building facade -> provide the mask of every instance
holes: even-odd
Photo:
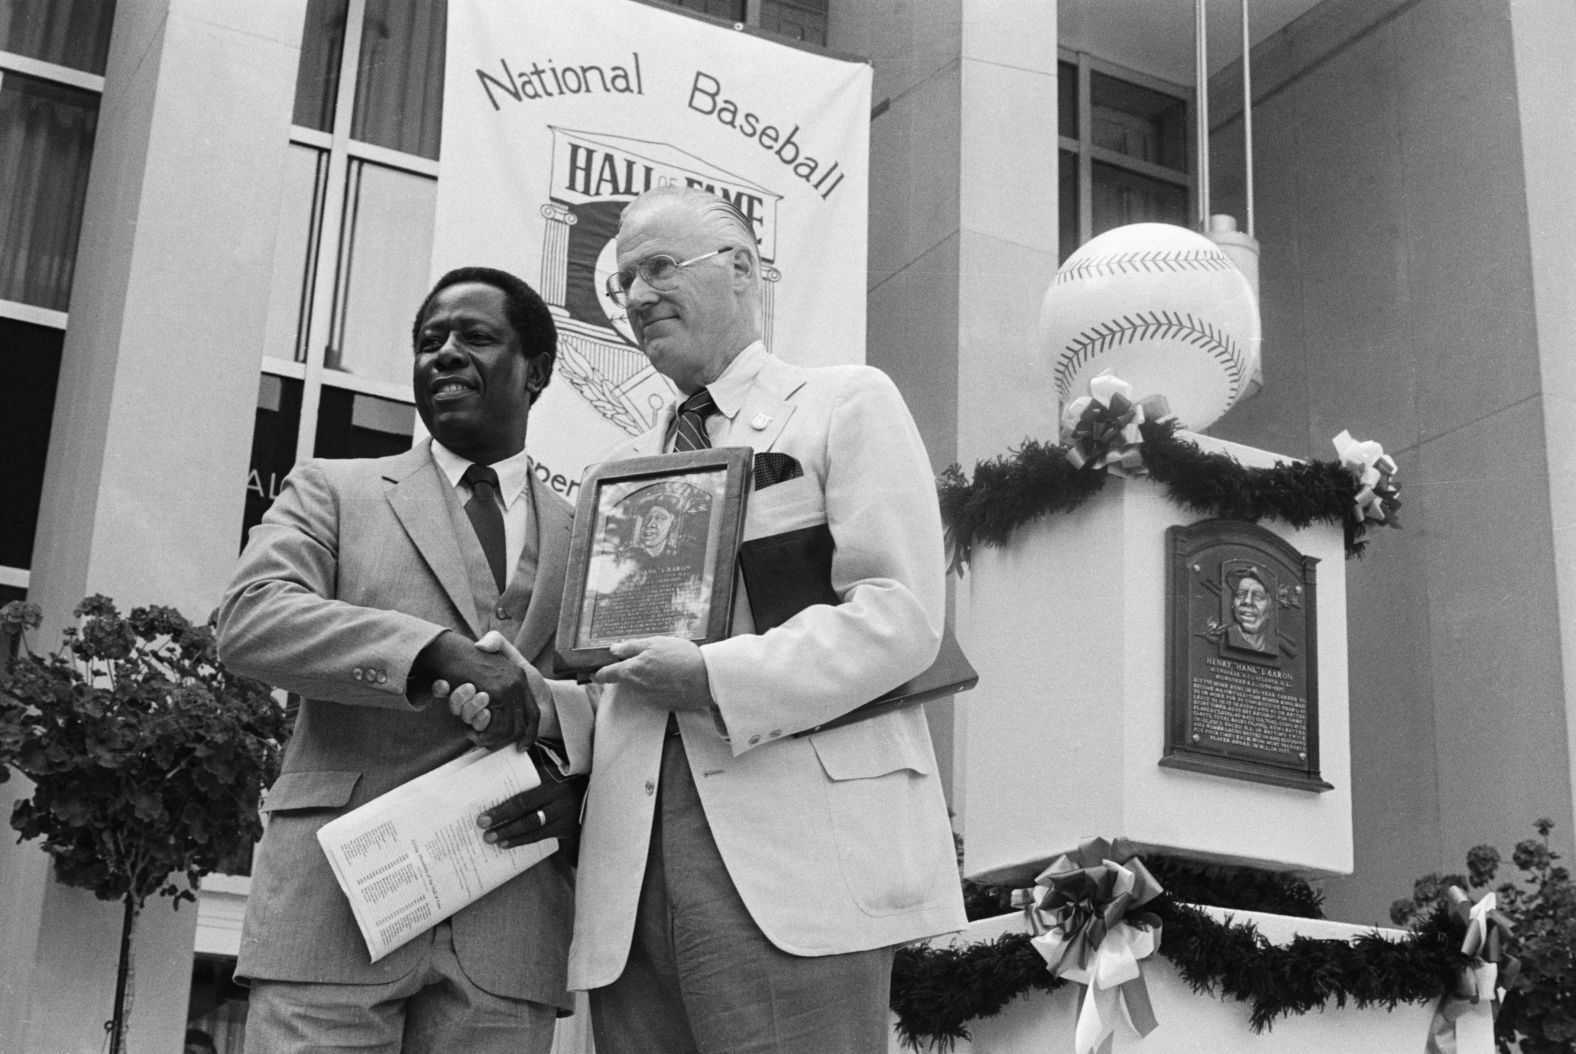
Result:
[[[440,148],[444,4],[413,0],[80,0],[0,3],[0,354],[13,371],[1,391],[0,600],[25,596],[43,605],[49,642],[82,595],[103,591],[124,604],[171,603],[198,617],[214,607],[243,536],[299,458],[380,454],[408,446],[414,425],[405,355],[409,312],[425,291]],[[1326,883],[1330,917],[1376,923],[1422,872],[1459,868],[1471,844],[1511,845],[1547,815],[1563,852],[1572,846],[1572,736],[1566,671],[1576,663],[1576,557],[1576,431],[1567,415],[1576,396],[1576,199],[1570,65],[1560,43],[1576,37],[1576,10],[1550,0],[1276,0],[1254,4],[1251,94],[1265,389],[1210,429],[1214,435],[1296,457],[1328,457],[1337,431],[1380,439],[1402,465],[1404,531],[1386,533],[1348,573],[1357,872]],[[1187,0],[693,0],[684,14],[735,21],[783,42],[867,58],[873,65],[867,360],[892,374],[913,408],[938,471],[1056,434],[1057,403],[1036,335],[1041,299],[1060,260],[1095,233],[1137,219],[1195,224],[1205,170],[1212,212],[1247,214],[1237,3],[1212,3],[1207,115],[1195,87]],[[36,846],[4,844],[0,859],[0,1031],[27,1052],[100,1050],[113,985],[118,909],[53,882]],[[151,901],[139,923],[133,1044],[173,1052],[191,1011],[222,1023],[226,949],[245,877],[209,882],[203,916]],[[930,715],[966,840],[969,773],[951,765],[959,724],[944,706]],[[990,705],[988,670],[960,706]],[[1195,137],[1201,120],[1211,135],[1202,166]]]

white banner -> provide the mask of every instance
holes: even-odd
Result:
[[[488,265],[517,274],[539,291],[555,313],[561,337],[555,378],[532,412],[527,446],[544,481],[574,502],[583,470],[616,443],[649,427],[674,391],[637,348],[622,313],[602,293],[615,258],[612,242],[623,205],[647,187],[672,183],[700,186],[724,195],[755,223],[764,276],[766,345],[787,360],[808,365],[864,361],[868,152],[871,71],[869,65],[826,57],[628,0],[449,0],[443,135],[433,265],[434,278],[455,266]]]

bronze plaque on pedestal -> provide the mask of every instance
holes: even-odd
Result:
[[[1268,529],[1240,521],[1214,520],[1168,530],[1169,577],[1167,730],[1163,766],[1311,790],[1333,789],[1319,774],[1315,557],[1306,556]]]

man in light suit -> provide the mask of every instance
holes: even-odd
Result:
[[[768,354],[761,342],[760,268],[751,225],[731,205],[703,191],[664,187],[639,196],[624,213],[608,295],[626,308],[633,331],[655,367],[674,382],[686,400],[616,456],[637,456],[702,445],[753,447],[757,489],[748,498],[747,540],[826,523],[835,543],[830,583],[841,602],[812,605],[762,635],[755,632],[747,597],[738,602],[734,636],[702,647],[672,636],[624,643],[596,679],[605,685],[596,719],[594,761],[584,823],[570,987],[589,988],[598,1054],[885,1051],[893,946],[965,925],[952,839],[925,716],[916,707],[796,738],[914,677],[934,660],[943,625],[944,550],[931,468],[910,414],[887,376],[868,366],[798,368]]]
[[[566,740],[571,762],[588,747],[591,716],[583,692],[475,646],[475,639],[495,630],[539,665],[550,660],[572,518],[567,504],[536,481],[523,451],[531,405],[552,376],[557,330],[543,301],[517,277],[487,268],[465,268],[442,277],[419,310],[413,335],[414,403],[433,438],[400,455],[372,460],[309,460],[296,468],[250,539],[220,610],[219,648],[229,668],[300,694],[304,702],[278,778],[266,798],[267,828],[257,852],[237,971],[251,983],[247,1054],[313,1050],[546,1052],[559,1008],[567,1009],[565,965],[572,909],[570,864],[557,853],[373,964],[315,836],[322,824],[460,755],[473,744],[523,750],[539,735]],[[574,833],[581,797],[575,785],[544,776],[543,786],[494,810],[522,819],[499,842],[505,846]],[[434,701],[434,685],[473,685],[450,706]]]

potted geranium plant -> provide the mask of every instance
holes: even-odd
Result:
[[[1494,885],[1501,862],[1500,852],[1492,845],[1478,845],[1467,852],[1467,875],[1430,873],[1415,881],[1412,897],[1396,901],[1391,908],[1391,920],[1402,925],[1416,925],[1432,911],[1439,910],[1450,887],[1487,891],[1491,886],[1499,908],[1513,926],[1504,950],[1517,961],[1495,1029],[1499,1051],[1526,1054],[1565,1054],[1576,1049],[1576,883],[1548,841],[1555,822],[1544,817],[1533,824],[1538,836],[1517,842],[1511,860],[1523,875]]]
[[[114,1054],[123,1046],[133,924],[146,899],[155,893],[173,898],[174,906],[191,899],[200,876],[243,862],[260,833],[259,795],[277,774],[286,725],[284,710],[265,685],[230,674],[217,660],[212,625],[194,625],[172,607],[138,607],[123,617],[109,598],[95,594],[79,604],[60,650],[44,656],[33,651],[28,636],[42,624],[38,606],[15,601],[0,608],[0,635],[17,642],[0,675],[0,782],[14,770],[33,782],[32,794],[17,801],[10,822],[22,840],[41,839],[59,881],[124,905],[114,1006],[107,1028]]]

